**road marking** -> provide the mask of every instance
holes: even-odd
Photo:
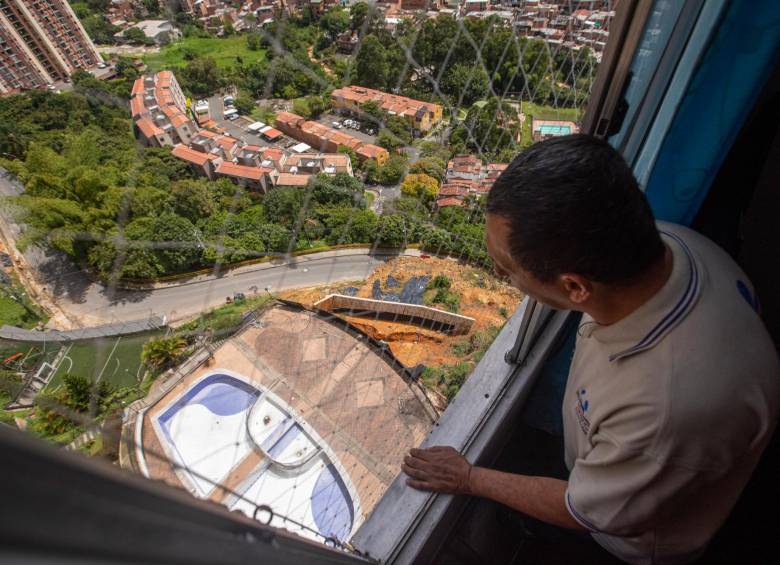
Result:
[[[114,353],[116,348],[121,340],[121,336],[116,341],[113,348],[106,361],[103,368],[95,381],[95,384],[99,383],[108,364],[112,357]]]

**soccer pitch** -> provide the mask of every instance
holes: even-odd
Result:
[[[62,377],[68,373],[84,376],[94,382],[105,380],[116,387],[131,387],[139,384],[143,374],[143,365],[141,359],[141,351],[144,343],[161,332],[147,332],[147,333],[89,340],[65,345],[65,351],[47,388],[48,391],[55,391],[62,383]]]

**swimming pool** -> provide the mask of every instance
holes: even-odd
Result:
[[[178,468],[177,474],[194,495],[207,499],[228,477],[236,483],[232,494],[222,501],[230,508],[254,517],[257,505],[268,505],[274,513],[270,523],[316,539],[331,537],[345,541],[358,526],[359,504],[356,490],[334,453],[312,428],[283,401],[271,392],[240,375],[219,369],[195,382],[153,420],[168,455]],[[251,456],[258,460],[243,477],[235,477],[236,469],[245,467]]]
[[[540,125],[537,130],[543,135],[559,136],[568,135],[571,133],[571,127],[564,125]]]

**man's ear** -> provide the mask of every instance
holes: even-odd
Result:
[[[566,294],[569,300],[574,304],[580,305],[584,303],[592,296],[593,290],[593,283],[581,275],[569,273],[565,273],[558,276],[558,283],[560,287]]]

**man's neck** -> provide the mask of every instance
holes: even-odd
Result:
[[[602,325],[611,325],[625,318],[651,299],[666,283],[671,275],[673,266],[673,254],[666,245],[664,255],[638,278],[636,283],[625,286],[608,288],[604,287],[601,293],[604,298],[586,311],[595,321]]]

